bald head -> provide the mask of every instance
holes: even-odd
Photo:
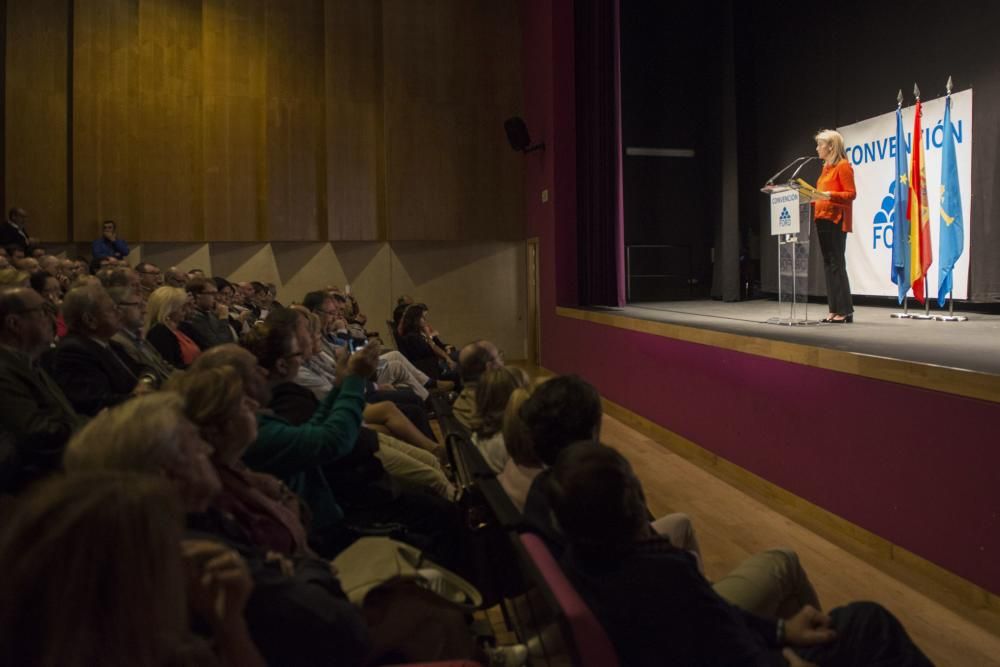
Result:
[[[112,299],[100,284],[80,286],[70,290],[66,295],[63,302],[63,316],[68,329],[75,333],[105,341],[109,339],[118,331],[120,323],[117,307]]]
[[[171,267],[164,273],[164,281],[168,286],[184,288],[188,280],[188,274],[176,267]]]
[[[459,368],[463,382],[478,382],[483,373],[490,369],[502,367],[503,361],[496,345],[489,340],[479,340],[464,346],[459,354]]]

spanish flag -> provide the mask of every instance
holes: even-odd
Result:
[[[916,105],[914,127],[911,142],[911,158],[907,215],[910,225],[910,277],[914,296],[921,303],[925,303],[926,291],[926,275],[932,263],[932,253],[930,232],[929,209],[926,181],[923,135],[921,131],[921,104],[918,98]]]

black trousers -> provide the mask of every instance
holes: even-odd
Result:
[[[817,232],[823,259],[826,287],[830,312],[839,315],[848,315],[853,313],[853,305],[849,280],[846,268],[845,254],[847,233],[843,231],[840,225],[829,220],[823,219],[816,219]]]

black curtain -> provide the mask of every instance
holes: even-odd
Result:
[[[623,306],[625,299],[623,210],[622,203],[622,152],[620,110],[619,0],[593,0],[575,3],[575,66],[577,165],[577,224],[579,299],[581,305]]]

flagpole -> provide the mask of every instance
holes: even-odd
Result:
[[[968,317],[954,314],[954,303],[953,290],[949,290],[949,315],[938,315],[933,318],[937,321],[948,322],[961,322],[968,321]]]
[[[947,316],[939,315],[935,317],[935,321],[954,322],[961,322],[968,321],[967,316],[956,316],[954,313],[954,299],[953,288],[949,290],[949,313]],[[947,100],[946,104],[950,104],[950,99],[953,87],[953,81],[950,75],[946,84]],[[952,128],[945,127],[946,135]],[[941,187],[943,191],[944,186]]]
[[[908,311],[908,298],[909,288],[908,288],[903,300],[904,309],[902,313],[891,313],[890,318],[907,319],[911,317]],[[902,103],[904,98],[901,89],[899,89],[897,95],[897,113],[901,113]],[[899,191],[900,185],[897,181],[896,188],[896,197],[900,196]],[[905,146],[899,146],[896,151],[901,150],[905,151]],[[896,122],[901,123],[901,119]],[[898,224],[898,220],[893,224]],[[894,243],[896,242],[894,236]]]
[[[918,320],[929,320],[934,318],[929,313],[930,303],[927,276],[926,271],[922,276],[924,296],[925,310],[924,314],[916,314],[910,315],[910,318]],[[913,93],[919,108],[920,96],[920,91],[917,83],[914,83]],[[924,139],[914,136],[912,142],[920,142]],[[914,147],[914,151],[919,150],[919,147]],[[921,215],[918,211],[918,217]],[[920,112],[922,117],[922,109]]]

